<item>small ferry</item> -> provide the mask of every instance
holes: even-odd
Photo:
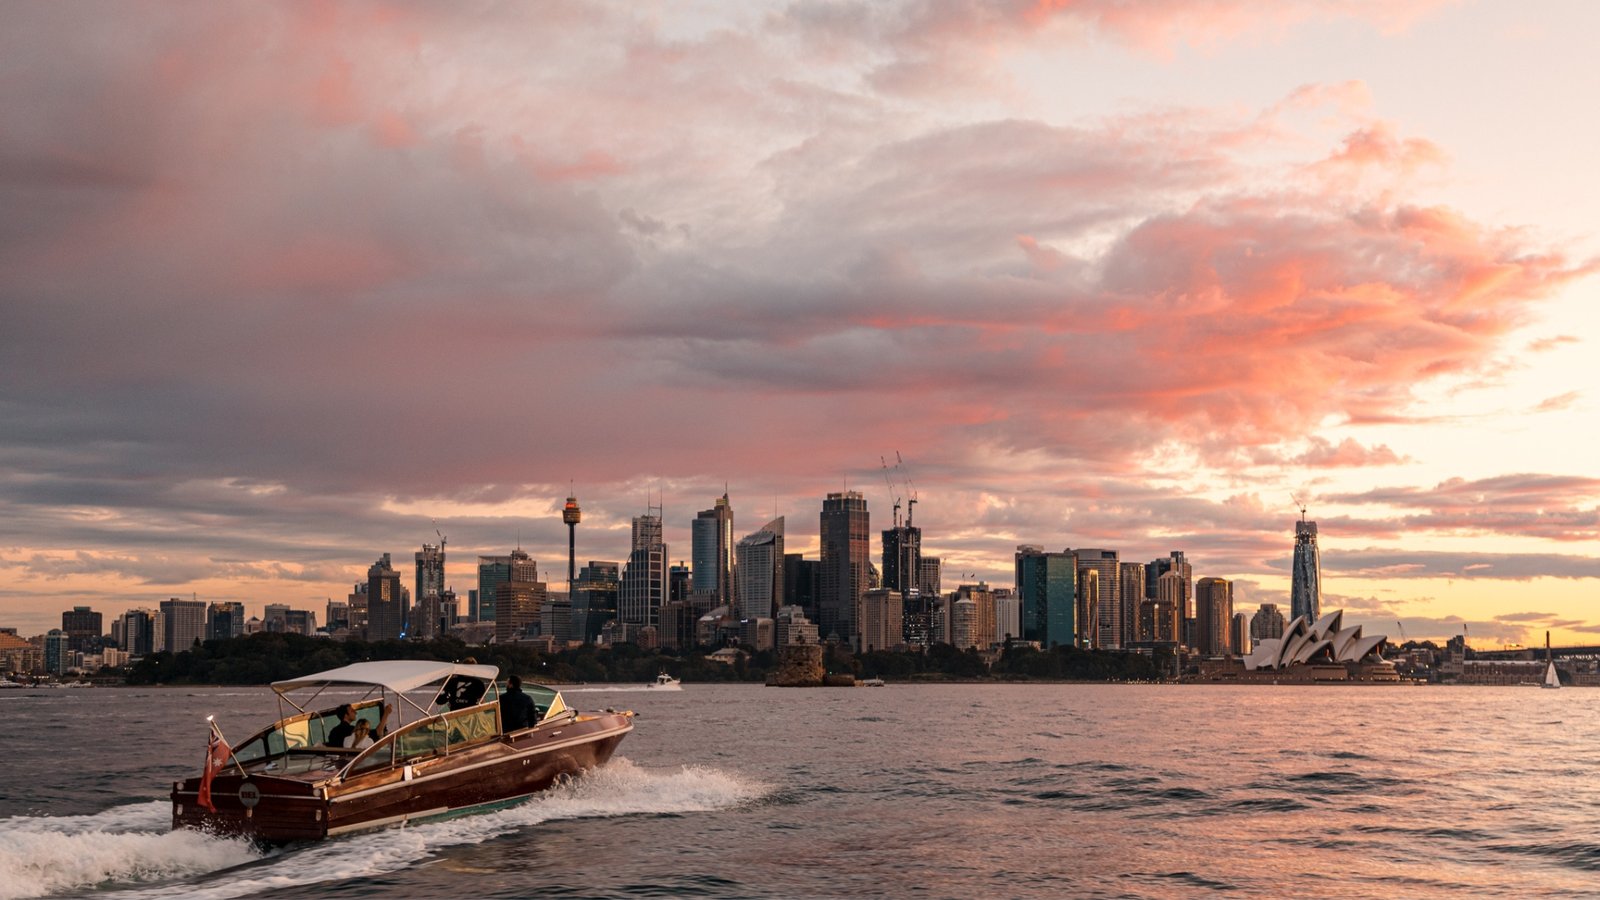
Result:
[[[664,672],[659,674],[653,682],[647,684],[646,686],[650,688],[672,690],[681,690],[681,681]]]
[[[887,683],[880,677],[871,677],[861,680],[859,683],[860,686],[869,687],[884,687]]]
[[[531,725],[508,732],[503,729],[497,667],[413,660],[363,662],[273,684],[283,714],[285,703],[294,710],[230,749],[214,725],[203,774],[173,783],[173,827],[247,836],[268,844],[322,839],[344,833],[420,821],[508,805],[550,787],[559,778],[604,765],[633,726],[632,712],[582,713],[567,707],[560,693],[544,686],[523,685],[535,708]],[[367,696],[353,703],[332,705],[318,699],[328,688],[367,688]],[[373,732],[373,743],[359,748],[329,745],[329,739],[354,725],[358,733]],[[400,719],[382,733],[388,708]]]

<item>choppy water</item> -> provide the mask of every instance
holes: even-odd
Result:
[[[169,781],[199,768],[207,714],[214,712],[229,735],[241,737],[275,714],[269,693],[236,689],[33,691],[0,693],[0,897],[284,896],[669,896],[1186,897],[1219,893],[1255,897],[1600,897],[1600,690],[1032,685],[797,690],[690,685],[680,692],[574,690],[576,706],[631,706],[642,715],[612,766],[509,810],[264,853],[242,842],[167,831]]]

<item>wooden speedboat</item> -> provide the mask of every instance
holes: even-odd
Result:
[[[550,787],[559,777],[603,765],[634,726],[631,712],[580,713],[567,707],[559,692],[538,685],[523,686],[535,707],[534,725],[508,733],[502,730],[496,667],[409,660],[360,663],[271,685],[275,693],[295,711],[229,750],[214,727],[206,773],[173,784],[173,826],[248,836],[271,844],[307,840],[506,805]],[[325,742],[340,722],[341,705],[316,708],[321,692],[333,686],[369,688],[367,698],[349,705],[358,717],[376,729],[386,701],[399,710],[401,721],[363,750],[329,746]],[[433,704],[464,696],[472,702],[463,708],[431,711]],[[301,703],[295,699],[302,691],[315,691]]]

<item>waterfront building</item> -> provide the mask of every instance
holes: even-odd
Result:
[[[247,619],[243,602],[212,602],[207,608],[206,634],[208,639],[217,640],[225,640],[244,635],[244,626]]]
[[[637,629],[657,624],[660,610],[667,599],[667,546],[663,540],[662,520],[660,514],[646,514],[632,519],[632,550],[621,577],[618,601],[618,618],[622,624],[636,627],[632,631],[624,630],[623,635],[638,638]]]
[[[1297,616],[1291,622],[1281,638],[1263,640],[1243,660],[1245,670],[1282,670],[1304,665],[1331,664],[1359,664],[1378,659],[1377,652],[1386,639],[1386,635],[1362,636],[1362,626],[1342,627],[1342,610],[1335,610],[1313,622]]]
[[[605,625],[616,619],[621,566],[620,562],[591,560],[580,570],[577,583],[572,591],[572,629],[573,639],[591,643],[597,641]]]
[[[87,606],[75,606],[71,610],[63,611],[61,631],[67,636],[69,650],[76,652],[86,652],[94,649],[103,643],[104,631],[102,625],[102,614],[93,610]]]
[[[397,640],[403,636],[406,615],[409,605],[409,591],[402,585],[400,573],[393,567],[390,553],[385,553],[369,567],[367,575],[366,606],[366,636],[369,641]]]
[[[858,652],[870,652],[876,650],[889,650],[903,645],[903,596],[899,591],[888,588],[877,588],[863,592],[854,615],[858,630]]]
[[[1094,549],[1079,549],[1072,551],[1077,557],[1079,571],[1090,570],[1096,571],[1097,591],[1094,604],[1095,614],[1091,621],[1097,624],[1092,640],[1094,646],[1102,648],[1121,648],[1124,644],[1124,632],[1127,626],[1121,598],[1122,575],[1118,552],[1114,550]],[[1080,585],[1085,581],[1080,576]]]
[[[785,604],[784,540],[785,520],[780,516],[740,541],[736,546],[737,604],[740,619],[773,618],[777,608]]]
[[[819,601],[819,628],[825,640],[838,640],[855,647],[856,627],[854,615],[863,593],[869,588],[870,522],[867,501],[858,491],[828,493],[824,501],[820,518],[820,536],[821,552]]]
[[[1075,637],[1076,643],[1080,648],[1096,649],[1100,648],[1099,639],[1101,633],[1099,612],[1100,604],[1100,585],[1099,572],[1096,568],[1080,566],[1077,571],[1077,584],[1075,617],[1078,627]]]
[[[1172,600],[1147,599],[1140,602],[1139,625],[1140,643],[1169,643],[1175,645],[1181,642],[1181,611]]]
[[[1119,599],[1123,620],[1122,636],[1123,646],[1128,646],[1137,641],[1145,640],[1139,630],[1139,612],[1141,603],[1147,598],[1146,592],[1145,563],[1121,562],[1119,568]]]
[[[185,651],[205,638],[207,603],[195,600],[186,601],[178,598],[173,598],[159,603],[162,620],[163,649],[175,653]]]
[[[1078,615],[1077,557],[1071,552],[1050,553],[1035,545],[1020,545],[1015,554],[1015,591],[1021,605],[1021,630],[1023,639],[1036,642],[1042,647],[1079,645],[1081,619]]]
[[[1196,640],[1195,648],[1200,654],[1210,656],[1228,655],[1233,651],[1229,633],[1233,618],[1233,584],[1226,579],[1211,577],[1199,579],[1195,586]]]
[[[1320,559],[1317,540],[1317,526],[1315,522],[1306,521],[1303,516],[1296,524],[1295,539],[1292,567],[1290,617],[1316,621],[1320,616],[1321,585],[1320,570]]]
[[[1259,644],[1262,640],[1282,638],[1286,625],[1286,619],[1275,604],[1269,603],[1261,603],[1257,611],[1251,619],[1250,634],[1252,644]]]
[[[735,597],[734,568],[733,512],[729,498],[726,493],[715,501],[713,508],[699,512],[691,524],[692,591],[714,593],[719,605],[733,605]]]
[[[478,581],[476,607],[470,611],[474,614],[474,621],[483,622],[493,622],[497,616],[495,607],[499,585],[509,581],[511,577],[511,556],[479,556],[477,565]]]
[[[65,674],[71,660],[70,636],[61,629],[52,629],[44,636],[43,647],[44,668],[47,673],[59,676]]]

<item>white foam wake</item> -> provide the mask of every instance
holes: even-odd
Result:
[[[94,816],[18,817],[0,820],[0,900],[18,900],[107,883],[122,884],[161,881],[217,870],[258,859],[262,855],[246,841],[225,839],[190,831],[169,832],[171,808],[166,800],[111,808]]]
[[[713,769],[692,766],[668,772],[645,770],[620,757],[599,770],[569,781],[509,809],[426,824],[338,838],[292,851],[272,860],[230,873],[225,879],[189,881],[181,887],[185,897],[219,900],[328,881],[377,876],[409,867],[452,845],[473,844],[541,823],[585,818],[714,811],[734,807],[765,795],[769,788]],[[0,878],[11,884],[27,879],[28,891],[7,895],[0,884],[0,898],[32,897],[107,882],[136,889],[116,896],[167,896],[173,893],[173,884],[139,890],[140,883],[197,875],[261,858],[245,844],[187,832],[137,832],[112,836],[114,840],[128,840],[120,865],[96,865],[87,857],[108,837],[105,831],[86,831],[80,827],[49,831],[50,826],[35,827],[28,835],[49,835],[62,842],[57,848],[9,846],[12,833],[0,828]],[[154,803],[143,809],[146,828],[165,828],[170,812],[166,803]],[[7,877],[6,864],[13,854],[29,866],[17,878]],[[31,854],[48,849],[48,860],[35,863]],[[62,823],[64,819],[26,821]]]

